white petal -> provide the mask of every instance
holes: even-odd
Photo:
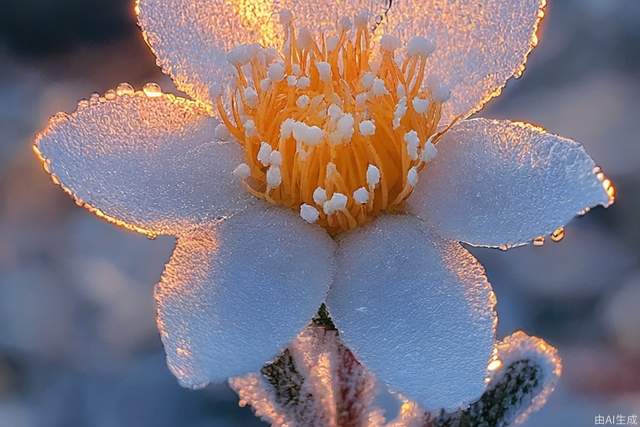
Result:
[[[96,101],[89,106],[82,106],[72,115],[61,114],[54,117],[36,142],[35,149],[42,158],[46,169],[79,203],[98,215],[120,225],[148,234],[174,234],[177,230],[243,209],[251,199],[232,172],[243,160],[242,150],[235,144],[214,142],[215,121],[193,102],[167,95],[147,97],[140,91],[131,96],[119,96],[112,100]]]
[[[388,13],[387,31],[400,37],[403,45],[414,36],[423,36],[435,42],[436,48],[428,59],[427,76],[432,80],[445,85],[451,89],[451,98],[444,104],[443,123],[449,123],[453,117],[479,110],[489,99],[499,94],[506,81],[512,76],[522,72],[528,54],[537,42],[536,31],[544,10],[545,0],[474,0],[458,1],[425,0],[421,1],[394,1]]]
[[[484,390],[487,364],[493,350],[496,319],[494,308],[495,297],[479,263],[457,243],[444,241],[422,228],[419,220],[409,216],[387,216],[379,219],[370,225],[347,235],[339,241],[338,260],[338,275],[329,292],[328,303],[329,310],[345,342],[362,362],[383,382],[429,409],[453,408],[479,397]]]
[[[257,370],[279,352],[313,317],[324,298],[333,275],[334,243],[322,229],[305,223],[292,212],[277,208],[255,208],[179,237],[176,249],[156,289],[156,298],[158,306],[158,323],[170,368],[182,385],[194,388]]]
[[[580,144],[548,133],[530,125],[516,122],[475,119],[462,122],[450,130],[438,144],[438,156],[426,169],[409,203],[410,209],[420,217],[434,226],[442,236],[480,246],[514,246],[528,243],[538,236],[550,234],[586,208],[610,203],[607,193],[594,171],[595,164]]]

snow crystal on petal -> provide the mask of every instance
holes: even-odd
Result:
[[[148,97],[141,91],[131,95],[100,99],[70,115],[61,114],[53,118],[46,129],[36,139],[35,150],[42,159],[45,169],[81,204],[99,216],[126,227],[148,234],[174,234],[180,229],[198,224],[213,218],[229,215],[245,208],[251,199],[232,172],[243,160],[242,150],[235,144],[214,142],[216,123],[198,104],[170,95]]]
[[[370,225],[346,235],[339,240],[338,261],[338,275],[330,290],[327,304],[332,317],[341,333],[342,338],[361,362],[390,387],[418,401],[426,408],[455,408],[479,397],[484,390],[487,364],[493,350],[496,315],[494,309],[495,297],[479,263],[457,243],[444,241],[421,228],[420,220],[409,216],[387,216],[378,219]]]
[[[608,181],[598,174],[593,161],[578,143],[553,135],[533,126],[516,122],[475,119],[461,122],[450,130],[437,145],[438,157],[432,161],[421,176],[420,183],[409,200],[410,209],[421,218],[430,223],[445,237],[482,246],[502,246],[509,247],[528,243],[538,236],[548,235],[588,208],[598,205],[608,206],[611,201],[604,184]]]
[[[311,319],[324,298],[333,274],[334,243],[322,229],[308,225],[294,213],[287,210],[262,206],[180,236],[174,253],[156,289],[156,298],[158,306],[158,324],[170,368],[183,386],[197,387],[254,371],[276,355]]]

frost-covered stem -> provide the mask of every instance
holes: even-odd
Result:
[[[377,389],[375,379],[341,341],[324,304],[311,324],[273,361],[264,366],[259,373],[231,379],[230,384],[240,396],[241,404],[250,403],[258,416],[275,426],[384,427],[419,427],[499,427],[520,423],[533,411],[542,406],[553,389],[561,371],[561,365],[554,349],[543,341],[520,332],[511,335],[496,345],[497,359],[492,363],[493,371],[486,392],[476,402],[456,412],[425,412],[415,402],[403,401],[398,416],[389,420],[384,417],[394,416],[375,406],[374,401]]]

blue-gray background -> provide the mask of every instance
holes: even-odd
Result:
[[[171,82],[159,72],[136,27],[130,0],[2,0],[0,7],[0,427],[243,426],[259,425],[248,409],[239,409],[234,395],[223,385],[196,392],[182,390],[166,368],[160,341],[155,328],[152,289],[172,248],[171,239],[152,241],[101,222],[77,207],[51,183],[30,151],[30,141],[49,116],[59,111],[73,111],[78,99],[127,81],[137,86],[155,80],[170,92]],[[526,120],[580,141],[617,184],[618,201],[611,210],[598,209],[568,225],[564,242],[508,251],[472,250],[485,264],[499,299],[500,337],[518,329],[543,337],[559,348],[566,367],[561,386],[544,409],[530,419],[529,426],[593,426],[595,415],[640,415],[640,195],[640,108],[640,0],[559,0],[551,1],[540,47],[533,54],[523,79],[511,82],[502,97],[483,112],[483,116]]]

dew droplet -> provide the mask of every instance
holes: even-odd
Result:
[[[238,403],[240,408],[241,406],[242,408],[246,406],[247,405],[247,401],[243,399],[240,399]]]
[[[158,97],[162,96],[162,91],[160,87],[157,83],[148,83],[143,87],[143,91],[146,96],[152,98]]]
[[[533,245],[539,247],[544,245],[545,241],[545,237],[543,236],[538,236],[540,237],[536,237],[533,241]]]
[[[104,96],[106,100],[115,100],[117,97],[116,91],[112,89],[106,92]]]
[[[100,101],[100,95],[96,93],[95,93],[91,95],[90,100],[89,100],[91,105],[95,105],[99,103]]]
[[[497,247],[502,251],[507,251],[509,248],[509,246],[505,244],[503,244]]]
[[[89,100],[85,99],[81,99],[78,104],[78,109],[82,109],[87,108],[90,104]]]
[[[564,239],[565,235],[565,231],[564,227],[560,227],[554,231],[551,235],[551,237],[552,241],[557,242],[559,242]]]
[[[130,84],[126,83],[121,83],[121,84],[117,86],[116,91],[117,95],[120,96],[130,96],[134,95],[135,91],[133,87]]]

